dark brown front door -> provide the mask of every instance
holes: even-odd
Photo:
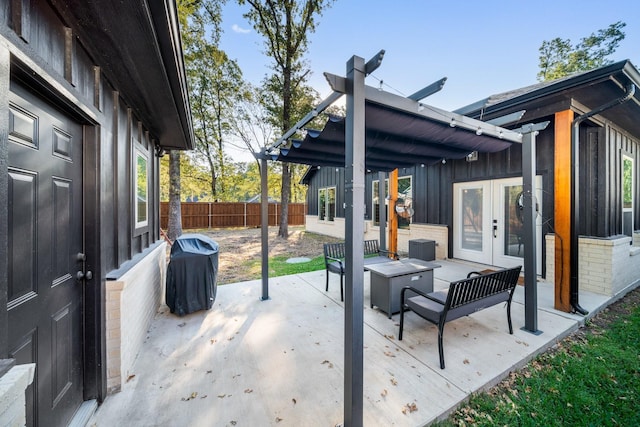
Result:
[[[82,334],[82,281],[77,280],[76,273],[82,270],[83,230],[82,200],[83,152],[83,127],[12,80],[10,100],[8,192],[8,304],[10,356],[19,364],[36,362],[36,373],[33,383],[27,390],[27,424],[31,426],[66,426],[83,399]]]

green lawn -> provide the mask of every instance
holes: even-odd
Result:
[[[309,262],[297,263],[288,263],[285,261],[291,257],[284,255],[276,256],[269,259],[269,277],[275,277],[325,269],[324,258],[322,255],[311,259]],[[252,275],[254,280],[261,278],[261,259],[249,261],[240,266]]]
[[[435,424],[441,426],[620,426],[640,426],[640,321],[640,308],[635,301],[620,301],[628,305],[628,310],[604,327],[590,324],[582,331],[560,344],[558,348],[541,355],[520,371],[489,392],[472,395],[468,403],[462,406],[445,421]]]

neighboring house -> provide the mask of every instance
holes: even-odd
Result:
[[[194,143],[175,1],[149,1],[71,0],[63,1],[9,0],[0,9],[0,230],[0,425],[18,425],[25,424],[55,426],[67,425],[71,420],[82,422],[108,393],[119,390],[126,379],[151,320],[161,302],[166,266],[166,248],[159,231],[159,156],[167,149],[190,149]]]
[[[398,168],[398,188],[410,190],[412,216],[398,227],[398,249],[407,253],[410,239],[431,239],[437,242],[436,255],[438,259],[455,258],[504,267],[523,264],[522,219],[522,148],[516,145],[502,152],[474,154],[463,160],[446,159],[431,165]],[[517,128],[524,124],[550,121],[549,126],[537,135],[537,223],[538,273],[556,284],[556,307],[570,311],[569,298],[565,298],[569,281],[570,258],[571,169],[576,166],[571,153],[571,131],[573,119],[623,97],[640,84],[640,72],[628,61],[622,61],[599,69],[489,97],[455,112],[484,121],[526,109],[524,116],[508,128]],[[579,201],[575,208],[579,213],[579,289],[613,295],[640,279],[640,97],[639,88],[634,94],[579,124]],[[302,181],[309,185],[307,194],[308,214],[305,225],[308,230],[337,237],[344,237],[344,168],[316,166],[309,169]],[[378,194],[379,173],[367,173],[365,186],[365,238],[379,237],[378,210],[380,205]]]

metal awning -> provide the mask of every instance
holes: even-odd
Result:
[[[377,90],[371,87],[365,87],[365,167],[371,171],[390,171],[396,168],[433,164],[448,159],[461,159],[473,152],[496,152],[509,148],[513,143],[522,141],[522,135],[469,117],[439,109],[413,100]],[[276,144],[268,153],[273,160],[317,166],[345,167],[345,117],[329,115],[323,130],[305,129],[307,135],[301,140],[282,141],[280,145]]]

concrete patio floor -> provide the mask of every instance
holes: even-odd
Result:
[[[153,322],[146,341],[127,382],[119,393],[109,396],[93,416],[88,426],[335,426],[343,422],[344,346],[344,307],[340,300],[338,275],[330,274],[329,292],[324,292],[325,274],[323,270],[270,279],[270,301],[260,301],[261,281],[253,281],[220,286],[212,309],[177,318],[164,305]],[[517,288],[512,307],[514,334],[509,335],[504,305],[500,305],[448,323],[444,334],[445,370],[439,368],[436,327],[411,313],[406,314],[403,341],[397,340],[399,313],[390,320],[384,312],[369,307],[369,273],[365,273],[364,342],[364,426],[420,426],[430,423],[452,410],[471,393],[494,385],[508,374],[579,327],[586,318],[553,310],[553,285],[545,282],[538,282],[538,336],[520,329],[524,324],[524,287]],[[479,267],[471,264],[451,261],[436,261],[443,266],[435,270],[435,288],[440,289]],[[609,297],[580,292],[580,305],[594,314],[610,302]]]

